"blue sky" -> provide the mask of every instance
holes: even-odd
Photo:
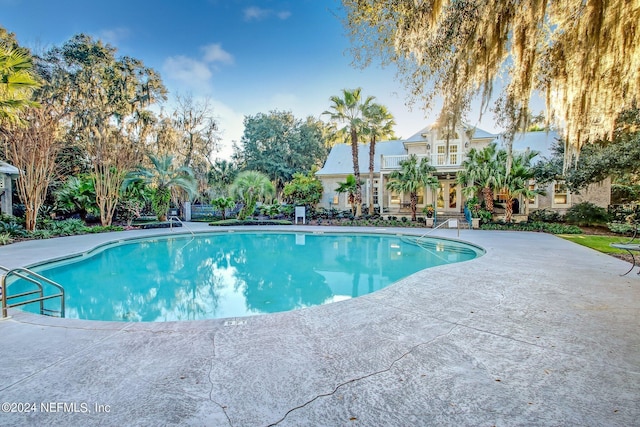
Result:
[[[339,18],[343,14],[338,0],[108,0],[0,0],[0,25],[15,34],[22,45],[39,50],[62,44],[75,34],[84,33],[102,39],[118,49],[118,54],[135,57],[159,72],[169,91],[169,104],[176,94],[209,99],[223,132],[221,157],[229,157],[232,141],[242,138],[244,116],[275,109],[290,111],[301,120],[309,115],[319,118],[330,105],[329,96],[340,94],[343,88],[362,87],[364,96],[374,95],[378,102],[387,106],[396,118],[396,135],[407,138],[434,120],[438,111],[426,112],[415,106],[412,112],[406,105],[406,93],[393,68],[384,69],[374,66],[361,70],[353,68],[349,54],[349,42]],[[497,132],[488,112],[482,123],[476,123],[478,114],[471,113],[471,122],[490,132]]]

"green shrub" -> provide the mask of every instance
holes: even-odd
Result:
[[[573,206],[567,210],[564,218],[567,223],[583,226],[588,226],[601,225],[605,224],[610,220],[610,216],[606,209],[589,202],[583,202]]]
[[[258,220],[246,219],[242,220],[236,219],[228,219],[226,220],[217,221],[209,223],[210,226],[225,226],[248,225],[292,225],[292,222],[288,220]]]
[[[625,222],[609,222],[611,223],[607,223],[608,229],[615,233],[622,234],[628,234],[633,232],[636,228],[636,226],[632,224]]]
[[[52,237],[55,235],[49,230],[45,230],[41,229],[39,230],[35,230],[29,234],[29,238],[30,237],[34,239],[47,239]]]
[[[481,225],[481,229],[486,230],[502,230],[521,231],[544,232],[555,234],[581,234],[582,230],[578,227],[573,225],[566,225],[558,223],[550,223],[538,221],[533,222],[519,223],[512,223],[494,222]]]
[[[558,212],[544,208],[546,209],[541,209],[533,211],[528,215],[529,221],[536,222],[562,222],[562,216]]]
[[[123,231],[124,227],[120,226],[111,225],[107,226],[99,226],[87,227],[85,231],[88,233],[98,233],[116,231]]]
[[[89,230],[81,219],[67,219],[62,221],[50,220],[43,221],[43,229],[50,231],[52,235],[63,236],[67,236],[86,233]]]
[[[5,233],[12,237],[21,237],[25,236],[26,232],[21,224],[15,221],[13,217],[9,217],[9,222],[0,221],[0,233]]]
[[[6,245],[12,243],[14,239],[12,238],[11,234],[10,234],[6,232],[2,232],[1,234],[0,232],[0,245]]]

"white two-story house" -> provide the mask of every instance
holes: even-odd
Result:
[[[361,178],[363,182],[363,206],[369,205],[369,189],[373,184],[373,204],[384,214],[409,214],[409,194],[400,194],[387,190],[386,185],[392,172],[399,169],[401,161],[407,159],[409,155],[414,154],[419,158],[428,158],[430,164],[436,168],[435,175],[438,179],[438,188],[434,190],[423,189],[418,195],[418,213],[428,204],[433,205],[439,214],[457,214],[462,212],[465,201],[461,186],[456,183],[455,178],[468,151],[472,148],[480,150],[493,142],[501,144],[499,136],[474,127],[462,125],[447,139],[440,129],[433,125],[424,128],[406,140],[383,141],[376,144],[375,150],[373,183],[369,181],[369,144],[359,144],[359,163]],[[344,182],[347,176],[354,173],[350,144],[338,144],[332,148],[324,165],[316,174],[323,184],[324,191],[319,206],[325,208],[350,209],[347,194],[341,194],[336,191],[340,182]],[[610,202],[610,179],[600,183],[591,185],[579,194],[571,194],[561,182],[555,182],[544,189],[546,194],[527,201],[521,200],[519,205],[534,209],[550,208],[562,212],[574,204],[587,200],[605,208]],[[535,150],[541,152],[540,157],[548,157],[552,146],[557,143],[558,134],[551,132],[531,132],[516,136],[513,146],[513,151]],[[496,194],[497,202],[500,203],[500,195]],[[532,181],[532,189],[537,185]]]

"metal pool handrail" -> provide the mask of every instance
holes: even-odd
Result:
[[[171,216],[168,218],[170,223],[170,227],[171,231],[173,229],[172,224],[174,219],[176,220],[191,233],[191,235],[195,237],[195,235],[193,231],[182,221],[181,221],[179,217],[175,216]]]
[[[7,272],[1,278],[0,282],[2,295],[2,318],[8,317],[8,309],[37,302],[39,302],[40,308],[40,314],[44,315],[46,311],[52,311],[44,308],[44,301],[55,298],[60,298],[60,317],[65,317],[65,307],[64,288],[59,284],[45,277],[26,268],[19,267],[12,269],[0,266],[0,270]],[[7,283],[7,278],[12,274],[37,286],[37,290],[28,291],[13,295],[7,295],[7,289],[10,284]],[[45,296],[42,284],[40,280],[58,289],[59,293]],[[7,303],[9,300],[36,294],[40,295],[36,298],[12,304]],[[35,279],[28,276],[29,275],[35,277]]]
[[[446,220],[442,222],[442,223],[431,229],[417,238],[416,241],[417,241],[438,229],[446,224],[448,225],[451,220],[455,220],[457,223],[457,233],[459,238],[460,232],[460,222],[458,219],[450,218]]]

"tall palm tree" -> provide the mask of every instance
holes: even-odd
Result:
[[[511,167],[507,173],[507,163],[508,155],[505,150],[500,150],[497,157],[502,170],[497,176],[496,183],[496,187],[505,198],[505,222],[511,222],[513,211],[514,200],[523,195],[525,201],[539,194],[545,194],[542,190],[528,188],[530,180],[534,178],[534,171],[531,165],[531,160],[539,154],[537,151],[528,151],[521,153],[512,153],[512,158]]]
[[[151,167],[140,167],[136,170],[130,173],[124,181],[122,187],[125,188],[134,182],[142,182],[152,187],[153,191],[152,204],[153,209],[160,221],[166,221],[171,199],[171,190],[177,188],[185,190],[191,198],[197,194],[197,182],[191,169],[187,167],[175,167],[173,164],[174,157],[170,155],[157,156],[149,155],[149,158],[152,164]]]
[[[374,171],[375,149],[376,142],[381,138],[394,137],[393,126],[396,124],[392,115],[385,106],[375,103],[373,103],[366,106],[363,112],[365,120],[365,127],[364,131],[369,140],[369,214],[373,214],[374,210]]]
[[[348,135],[351,145],[354,174],[356,181],[356,191],[355,196],[356,212],[356,216],[362,216],[362,193],[358,154],[358,144],[364,125],[363,112],[372,102],[375,97],[368,97],[363,103],[361,93],[361,88],[357,88],[352,90],[342,89],[342,97],[333,95],[330,99],[332,103],[330,110],[323,112],[323,114],[329,115],[331,121],[344,125],[343,130]]]
[[[505,168],[500,168],[497,156],[497,145],[493,143],[480,150],[473,148],[467,153],[467,157],[462,163],[462,170],[458,172],[456,179],[457,183],[463,185],[463,192],[468,196],[481,194],[485,204],[485,208],[492,213],[494,209],[493,200],[496,181],[503,172]]]
[[[33,75],[32,70],[33,65],[32,60],[28,54],[19,50],[0,47],[0,118],[12,123],[16,123],[20,120],[18,114],[22,109],[31,106],[37,106],[37,104],[31,100],[31,95],[40,85]]]
[[[245,171],[238,174],[230,188],[230,194],[245,204],[238,214],[238,219],[243,219],[252,214],[258,201],[271,197],[275,194],[275,188],[267,176],[261,172],[255,171]]]
[[[416,154],[411,154],[407,160],[400,161],[400,170],[393,171],[390,175],[390,180],[387,184],[387,189],[400,193],[408,193],[410,196],[410,206],[412,213],[412,220],[416,221],[416,215],[418,195],[418,190],[426,188],[434,189],[438,187],[438,180],[433,174],[436,169],[428,163],[427,158],[422,158],[419,163]]]

